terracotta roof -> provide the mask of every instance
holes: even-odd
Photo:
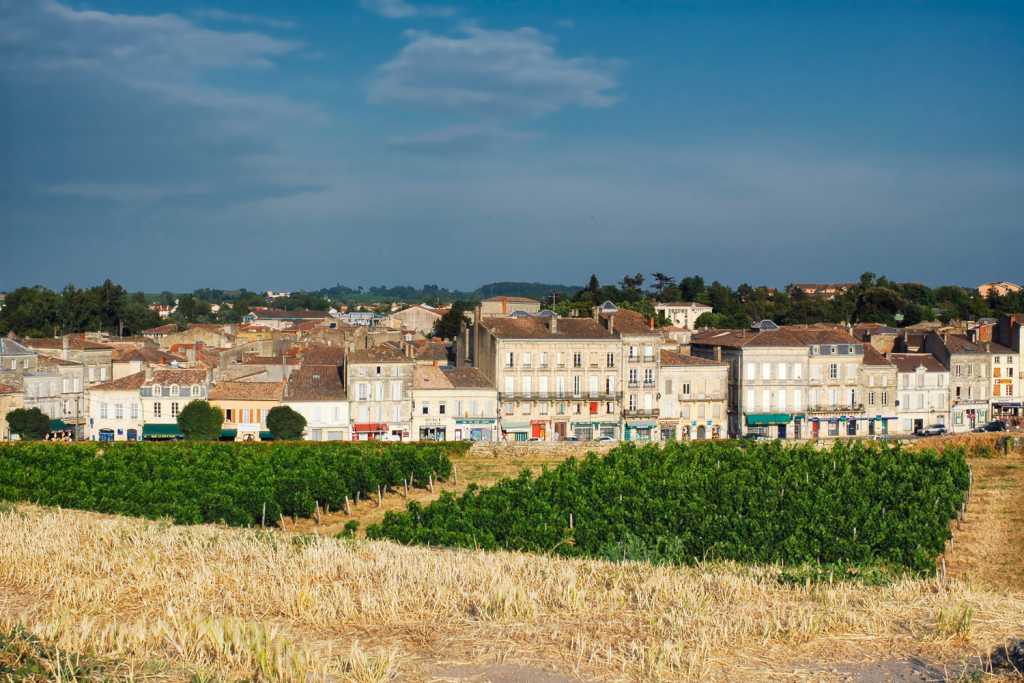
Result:
[[[945,336],[944,343],[951,353],[958,354],[1013,354],[1012,350],[997,343],[993,342],[987,342],[971,341],[964,335],[958,335],[950,334]]]
[[[245,365],[298,365],[299,363],[295,357],[287,356],[252,356],[247,358],[241,359],[240,364]]]
[[[283,383],[275,382],[251,382],[225,381],[217,383],[209,394],[209,400],[213,401],[220,400],[266,400],[281,401],[283,394]]]
[[[186,370],[178,369],[155,369],[153,375],[153,380],[143,381],[143,386],[148,386],[158,384],[165,386],[176,384],[183,386],[200,385],[206,385],[206,371],[190,369]]]
[[[697,334],[691,339],[691,344],[730,347],[793,347],[830,344],[861,344],[858,340],[846,333],[827,329],[796,329],[787,327],[774,331],[726,330],[711,330]]]
[[[870,344],[864,344],[864,349],[863,366],[891,366],[894,364],[880,353]]]
[[[5,384],[0,384],[0,394],[5,394],[22,393],[22,390],[20,388]]]
[[[82,366],[82,363],[77,361],[72,361],[40,354],[38,357],[38,365],[48,364],[56,366]]]
[[[168,324],[166,325],[160,326],[147,330],[143,332],[144,335],[149,334],[164,334],[164,335],[173,333],[177,331],[177,324]]]
[[[119,360],[123,362],[135,360],[156,364],[164,363],[168,364],[174,361],[181,363],[187,362],[186,358],[182,356],[170,353],[161,349],[153,348],[135,348],[121,353]]]
[[[303,357],[302,362],[303,366],[334,366],[343,365],[346,354],[344,347],[338,346],[314,345],[308,349]]]
[[[113,391],[136,391],[144,385],[146,380],[146,373],[143,371],[101,384],[90,387],[87,390],[100,392]]]
[[[21,341],[27,347],[35,349],[63,349],[63,339],[59,338],[26,338]],[[74,337],[69,340],[69,348],[76,350],[109,350],[113,351],[114,347],[97,342],[86,340],[82,338]]]
[[[439,367],[432,366],[421,366],[416,368],[413,373],[413,389],[452,389],[453,385]]]
[[[441,370],[454,388],[486,388],[493,389],[494,386],[481,371],[476,368],[470,367],[442,367]]]
[[[918,353],[907,353],[905,354],[890,354],[890,359],[897,367],[899,373],[908,373],[915,372],[917,367],[923,366],[927,372],[948,372],[948,369],[936,358],[932,354]]]
[[[284,400],[290,402],[342,401],[347,399],[342,379],[340,367],[327,365],[304,367],[293,371],[287,382],[287,395]]]
[[[416,358],[423,360],[434,360],[447,362],[448,358],[448,350],[444,343],[428,342],[417,346]]]
[[[661,349],[661,364],[663,367],[684,366],[728,367],[728,363],[691,356],[683,355],[673,351]]]
[[[661,332],[659,330],[651,328],[648,319],[640,313],[624,309],[620,309],[617,313],[611,314],[601,314],[601,319],[605,321],[605,327],[607,327],[607,321],[611,315],[614,316],[613,330],[618,333],[628,335],[653,335],[660,336]]]
[[[398,350],[389,346],[383,345],[379,345],[370,349],[359,349],[352,351],[348,354],[349,362],[354,363],[399,362],[412,362],[414,361]]]
[[[189,329],[201,329],[220,334],[223,333],[223,325],[219,324],[213,324],[209,323],[205,324],[195,323],[190,323],[188,326]]]
[[[259,319],[323,319],[331,316],[328,311],[321,311],[301,310],[289,311],[270,309],[264,309],[262,310],[253,310],[252,313]]]
[[[511,302],[517,302],[540,303],[538,300],[526,297],[504,296],[496,296],[483,300],[490,302],[500,302],[504,300]]]
[[[654,305],[660,307],[691,307],[698,306],[712,308],[709,305],[692,302],[661,302]]]
[[[589,317],[583,318],[557,318],[557,333],[550,332],[551,321],[555,318],[499,318],[487,318],[481,321],[482,325],[490,330],[495,337],[506,339],[545,339],[616,340],[616,336],[610,333],[600,324]]]

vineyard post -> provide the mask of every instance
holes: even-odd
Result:
[[[457,466],[453,465],[453,469],[454,483],[455,486],[458,486],[458,479]]]
[[[261,519],[261,529],[265,528],[266,501],[263,502],[263,507]]]
[[[408,499],[409,495],[408,486],[408,479],[404,479],[406,480],[403,480],[405,495],[405,499]]]
[[[318,525],[320,525],[322,521],[322,518],[320,513],[320,509],[318,501],[315,501],[316,506],[317,524]]]
[[[351,517],[351,509],[349,499],[346,495],[345,500],[346,512],[347,516]]]
[[[285,521],[283,516],[283,512],[281,513],[280,514],[280,520],[283,532],[284,531],[286,531],[286,526]]]
[[[432,474],[428,476],[429,486],[432,495],[434,491],[433,486],[433,481]]]
[[[377,488],[378,492],[377,507],[380,508],[382,504],[382,495],[381,488],[379,485]]]
[[[574,528],[573,518],[573,514],[571,512],[569,515],[569,528],[572,529]]]

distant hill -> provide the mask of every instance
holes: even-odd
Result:
[[[484,285],[474,292],[480,300],[496,296],[513,296],[534,298],[542,301],[549,296],[552,291],[568,296],[573,295],[583,287],[539,283],[513,282],[498,282]]]

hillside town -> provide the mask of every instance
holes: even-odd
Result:
[[[707,326],[719,314],[708,302],[651,299],[646,313],[607,301],[552,309],[547,301],[521,296],[488,296],[459,314],[457,328],[439,337],[439,323],[452,306],[394,305],[385,310],[285,310],[272,307],[273,301],[291,294],[266,292],[267,306],[247,307],[239,323],[166,323],[127,337],[97,331],[20,337],[12,331],[0,340],[0,438],[18,439],[3,417],[16,408],[37,408],[51,419],[51,438],[97,441],[128,441],[183,438],[176,418],[191,400],[207,401],[224,413],[221,440],[256,441],[275,438],[266,423],[269,410],[285,405],[306,419],[302,438],[311,441],[660,441],[750,438],[790,440],[893,437],[1010,428],[1020,425],[1024,378],[1024,313],[970,320],[930,320],[899,328],[876,322],[779,324],[765,317],[742,329]],[[856,283],[796,286],[808,297],[831,300]],[[165,320],[173,315],[178,304],[156,303],[150,307]],[[982,287],[1019,293],[1010,283],[988,283]]]

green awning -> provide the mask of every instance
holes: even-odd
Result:
[[[228,437],[233,438],[237,437],[237,429],[222,429],[220,434],[221,438],[226,438]]]
[[[68,429],[68,426],[62,420],[58,419],[50,419],[50,431],[59,431]]]
[[[259,431],[259,438],[262,440],[270,440],[274,439],[273,434],[269,431]]]
[[[495,420],[486,418],[456,418],[455,420],[456,424],[477,424],[490,425],[494,424]]]
[[[649,429],[658,427],[656,421],[643,420],[639,420],[635,421],[627,420],[627,427],[632,428]]]
[[[184,435],[178,428],[176,424],[144,424],[142,434],[143,438],[166,438],[183,437]]]
[[[530,422],[518,422],[504,421],[501,426],[503,430],[522,429],[526,429],[530,428]]]
[[[791,420],[791,414],[747,414],[747,425],[767,425],[788,424]]]

